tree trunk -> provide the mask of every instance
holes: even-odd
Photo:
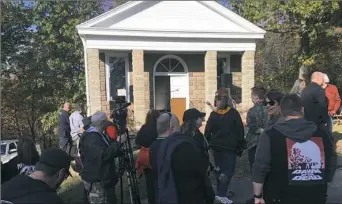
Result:
[[[309,55],[310,51],[310,40],[308,31],[307,26],[307,20],[303,19],[301,21],[301,30],[299,34],[300,36],[300,47],[298,56],[300,57],[304,57],[304,58]],[[298,78],[295,82],[291,90],[291,93],[294,93],[301,94],[302,90],[305,88],[306,84],[310,81],[309,76],[309,72],[307,67],[301,63],[299,63],[299,74]]]

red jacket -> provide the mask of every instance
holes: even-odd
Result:
[[[326,88],[325,89],[325,94],[328,100],[328,108],[329,112],[331,115],[335,114],[338,110],[341,104],[341,100],[337,87],[334,85],[328,84]]]

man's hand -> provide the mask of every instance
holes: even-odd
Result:
[[[254,198],[254,204],[265,204],[265,202],[263,198]]]
[[[117,137],[117,142],[123,143],[127,141],[127,137],[126,134],[122,134],[122,135]]]

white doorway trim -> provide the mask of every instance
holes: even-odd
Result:
[[[155,77],[158,76],[186,76],[186,93],[186,109],[189,109],[190,99],[189,94],[189,75],[188,68],[184,60],[181,58],[175,55],[165,55],[158,59],[154,65],[153,72],[153,92],[154,108],[156,107],[156,103],[155,105],[156,99],[155,101],[156,97]],[[158,65],[162,60],[167,59],[167,58],[174,59],[175,59],[180,62],[184,69],[184,72],[161,72],[157,72],[156,69]],[[170,85],[170,89],[172,89],[171,84]]]

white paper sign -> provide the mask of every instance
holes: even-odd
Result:
[[[117,96],[126,96],[126,89],[118,89],[117,92]]]

